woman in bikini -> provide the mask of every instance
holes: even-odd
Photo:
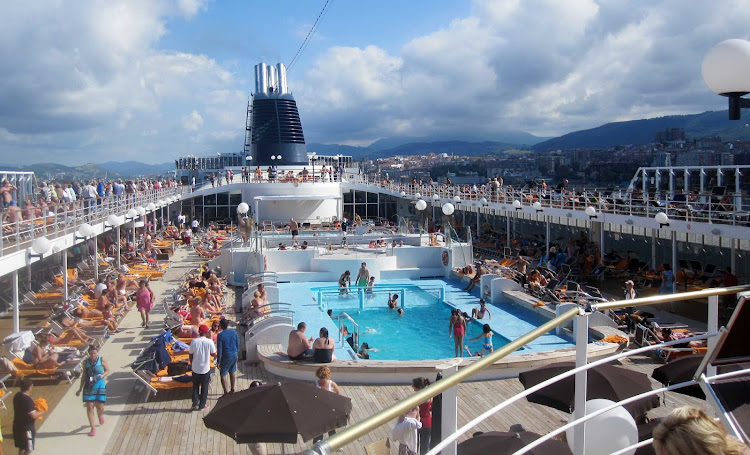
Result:
[[[466,331],[466,322],[459,310],[453,309],[449,324],[449,336],[454,338],[455,357],[463,357],[463,341]]]
[[[481,307],[472,309],[471,317],[474,319],[483,319],[486,313],[488,315],[488,319],[491,319],[491,312],[486,308],[486,304],[485,299],[480,299],[479,303]]]

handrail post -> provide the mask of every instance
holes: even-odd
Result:
[[[718,309],[719,297],[718,295],[708,297],[707,331],[711,333],[718,331],[719,321],[719,313]],[[716,337],[710,337],[707,341],[708,352],[713,352],[716,342]],[[707,366],[706,375],[708,377],[716,375],[716,367],[710,363]],[[733,296],[736,300],[736,295]]]
[[[441,435],[451,435],[457,431],[457,426],[458,410],[457,406],[458,400],[458,387],[453,385],[442,393]],[[445,448],[440,451],[441,455],[456,455],[457,451],[457,443],[454,441]],[[458,372],[458,365],[455,364],[441,371],[444,379]]]
[[[588,329],[588,314],[584,313],[577,316],[574,320],[574,333],[576,345],[576,368],[587,365]],[[575,383],[574,408],[573,419],[580,419],[586,415],[587,370],[583,370],[575,374]],[[574,455],[585,455],[585,424],[581,425],[577,425],[574,429]]]

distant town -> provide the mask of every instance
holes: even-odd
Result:
[[[626,185],[639,167],[742,165],[750,164],[750,141],[723,141],[719,136],[686,141],[684,128],[670,128],[655,133],[653,143],[642,145],[624,145],[594,149],[561,149],[541,151],[521,150],[509,150],[486,156],[465,156],[443,153],[432,153],[424,155],[404,155],[362,160],[363,171],[371,176],[396,180],[411,179],[444,183],[448,177],[455,184],[476,184],[486,182],[487,178],[500,177],[508,184],[540,183],[543,179],[548,184],[557,183],[566,178],[573,184],[599,185],[613,187]]]

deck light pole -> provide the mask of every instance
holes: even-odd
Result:
[[[742,97],[750,92],[750,80],[748,76],[750,72],[750,41],[739,39],[730,39],[721,42],[715,46],[705,55],[702,65],[702,76],[707,86],[715,93],[728,98],[728,106],[729,120],[739,120],[741,116],[741,108],[750,109],[750,99]]]

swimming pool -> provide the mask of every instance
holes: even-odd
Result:
[[[293,304],[299,320],[315,320],[323,317],[332,336],[336,333],[330,330],[337,324],[325,315],[325,308],[333,310],[334,317],[346,311],[360,326],[360,343],[367,342],[374,350],[370,352],[370,360],[430,360],[454,357],[454,339],[449,337],[449,320],[451,309],[455,307],[470,314],[472,307],[477,307],[478,297],[461,290],[461,283],[434,279],[415,280],[390,280],[382,281],[373,296],[365,296],[362,300],[356,291],[343,296],[336,292],[325,292],[320,303],[318,293],[310,289],[325,285],[329,290],[332,283],[279,283],[280,300]],[[464,343],[474,352],[481,350],[482,340],[468,341],[482,332],[482,324],[489,323],[493,330],[493,344],[496,349],[544,322],[534,313],[523,308],[511,305],[489,306],[493,318],[469,323]],[[549,333],[518,351],[524,353],[553,350],[574,346],[570,340]],[[387,291],[399,291],[405,312],[403,316],[398,316],[397,312],[387,308]],[[351,330],[353,325],[347,320],[345,324]],[[440,300],[441,288],[445,301]]]

